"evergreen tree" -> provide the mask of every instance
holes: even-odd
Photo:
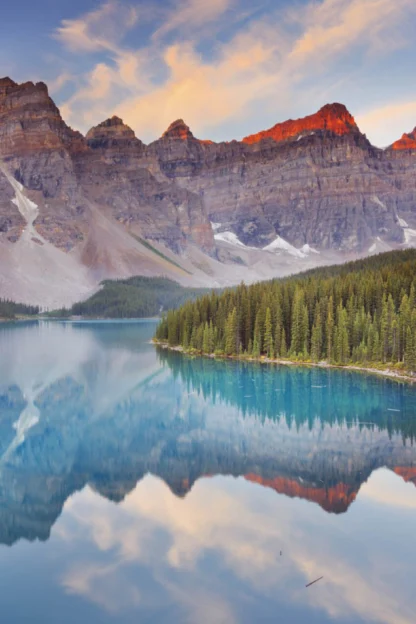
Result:
[[[237,311],[234,307],[227,319],[225,331],[225,355],[237,355]]]
[[[268,358],[274,358],[273,334],[272,328],[271,311],[269,307],[267,307],[266,312],[265,322],[264,337],[264,349],[265,353]]]

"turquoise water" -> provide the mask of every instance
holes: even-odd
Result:
[[[69,323],[43,322],[0,327],[0,621],[5,624],[142,623],[359,623],[414,624],[416,609],[415,579],[416,575],[416,388],[373,376],[343,371],[281,367],[185,358],[178,354],[157,350],[149,343],[156,323]]]

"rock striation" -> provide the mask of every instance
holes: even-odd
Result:
[[[98,275],[108,275],[102,264],[102,246],[111,256],[111,243],[101,241],[97,233],[97,219],[105,231],[102,219],[108,219],[120,232],[161,245],[176,254],[189,257],[191,248],[203,253],[196,262],[199,267],[213,266],[209,258],[228,263],[271,263],[271,250],[250,260],[233,252],[232,245],[237,238],[241,248],[262,250],[279,238],[297,249],[315,249],[337,260],[416,243],[416,129],[383,150],[374,147],[360,130],[353,117],[343,104],[326,104],[316,113],[297,120],[289,120],[238,141],[219,143],[197,139],[182,119],[173,122],[160,138],[146,146],[119,117],[113,116],[91,129],[85,137],[70,128],[63,120],[44,83],[17,83],[8,77],[0,80],[0,160],[39,208],[34,226],[42,239],[67,253],[74,253]],[[18,241],[25,224],[13,201],[13,191],[0,175],[0,243],[12,244]],[[114,276],[123,273],[113,262]],[[281,244],[273,257],[283,256]]]

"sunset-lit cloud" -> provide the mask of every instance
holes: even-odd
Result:
[[[208,3],[197,0],[179,0],[162,8],[150,18],[144,4],[131,5],[108,2],[97,9],[75,19],[63,21],[54,34],[61,44],[74,53],[105,53],[100,60],[81,76],[71,96],[61,102],[63,115],[71,125],[84,131],[112,114],[120,115],[144,141],[149,141],[158,137],[174,119],[183,117],[197,136],[208,138],[223,130],[227,123],[253,131],[263,128],[263,117],[277,121],[284,119],[291,107],[301,108],[304,115],[314,110],[307,106],[308,96],[318,107],[324,104],[313,80],[322,80],[322,92],[336,100],[337,91],[348,86],[333,80],[332,74],[337,64],[353,55],[369,58],[407,44],[406,37],[396,38],[396,31],[414,8],[410,0],[327,0],[271,8],[266,12],[238,23],[239,14],[244,14],[244,3],[238,0],[218,0]],[[141,9],[149,22],[149,37],[141,44],[128,36],[141,21]],[[215,34],[228,21],[231,26],[228,35],[215,42]],[[213,37],[207,53],[206,33],[207,24]],[[369,120],[369,130],[377,140],[377,133]],[[368,118],[364,115],[360,117],[365,132]],[[297,103],[300,96],[304,103],[302,107]]]
[[[327,514],[316,505],[285,497],[240,479],[218,477],[198,481],[185,499],[177,498],[161,480],[147,475],[118,507],[102,499],[87,488],[67,502],[63,519],[54,530],[67,542],[93,544],[102,555],[73,562],[62,574],[62,584],[69,592],[78,594],[107,610],[118,612],[129,607],[154,608],[163,604],[180,605],[190,621],[240,621],[235,607],[241,602],[233,581],[227,586],[215,578],[216,565],[209,571],[204,563],[209,556],[212,562],[218,561],[230,579],[239,579],[246,591],[265,600],[297,605],[298,609],[324,611],[332,618],[360,619],[388,624],[413,624],[412,600],[400,580],[408,576],[412,560],[402,561],[398,552],[395,557],[388,548],[382,548],[371,527],[361,520],[366,505],[383,505],[381,512],[386,523],[403,506],[395,491],[408,487],[407,500],[416,503],[416,492],[413,484],[405,484],[400,477],[384,469],[374,473],[353,505],[361,507],[358,514],[336,516]],[[305,582],[320,576],[325,577],[317,592],[305,592]],[[157,586],[152,595],[144,589],[149,577]],[[366,540],[366,558],[361,557],[360,539]],[[390,573],[391,566],[397,571],[393,579]]]
[[[183,117],[197,137],[217,140],[237,139],[289,118],[297,118],[314,112],[327,102],[343,102],[358,119],[361,128],[377,146],[389,144],[416,125],[411,106],[416,99],[413,82],[416,42],[413,35],[416,24],[416,4],[412,0],[267,0],[257,3],[246,0],[162,0],[156,3],[149,0],[75,0],[65,13],[57,5],[45,13],[46,24],[36,26],[19,18],[19,24],[28,29],[26,37],[19,31],[19,49],[14,51],[14,40],[0,42],[0,58],[9,58],[13,65],[0,63],[17,80],[45,80],[67,123],[83,132],[114,114],[120,115],[146,143],[158,138],[174,119]],[[406,115],[401,124],[399,106]],[[393,118],[379,120],[383,113]]]
[[[106,50],[117,52],[117,42],[122,39],[125,32],[136,24],[139,16],[138,8],[133,6],[127,6],[115,0],[110,0],[102,4],[100,8],[87,13],[77,19],[63,19],[61,24],[56,30],[55,36],[61,43],[72,51],[77,53],[94,52],[100,50]]]
[[[164,21],[156,30],[153,35],[154,39],[165,37],[170,32],[185,28],[188,32],[192,32],[196,28],[207,25],[220,18],[229,8],[235,4],[235,0],[211,0],[208,2],[205,0],[177,0],[170,11],[168,10]]]
[[[392,141],[392,137],[399,139],[403,133],[411,132],[416,126],[416,92],[413,100],[388,104],[372,109],[357,116],[357,122],[365,130],[370,140],[377,136],[381,146],[388,146]]]

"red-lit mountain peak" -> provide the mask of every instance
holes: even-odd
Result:
[[[416,127],[412,132],[403,134],[401,138],[394,143],[393,142],[392,149],[396,150],[416,149]]]
[[[317,131],[329,131],[336,135],[341,136],[351,133],[359,132],[358,128],[353,117],[348,110],[343,104],[335,103],[325,105],[316,113],[300,119],[294,120],[289,120],[278,124],[267,130],[245,137],[242,141],[251,145],[264,139],[270,138],[278,142],[284,141],[305,134],[311,133]]]
[[[162,135],[165,138],[169,138],[185,140],[192,138],[194,138],[192,133],[189,128],[182,119],[177,119],[179,120],[174,121]]]

